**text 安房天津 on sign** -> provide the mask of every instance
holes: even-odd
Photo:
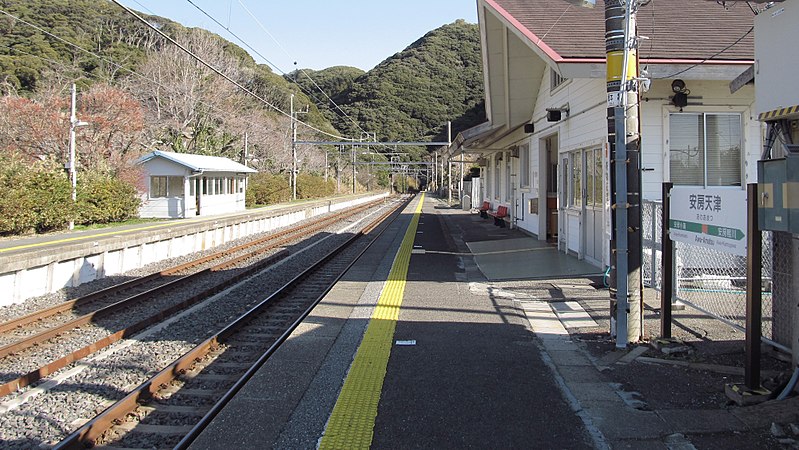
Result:
[[[686,186],[674,186],[671,191],[669,231],[672,240],[686,243],[742,256],[746,256],[746,192],[739,188],[709,188]]]

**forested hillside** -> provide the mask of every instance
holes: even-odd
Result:
[[[483,121],[480,49],[477,26],[461,21],[436,29],[366,73],[357,68],[338,66],[318,71],[300,70],[281,77],[257,62],[242,48],[206,30],[186,28],[165,18],[141,15],[152,25],[248,90],[249,94],[201,64],[121,8],[105,0],[0,0],[0,234],[62,228],[68,220],[87,224],[135,217],[138,201],[136,190],[145,187],[134,161],[143,154],[154,149],[222,156],[241,161],[247,144],[247,163],[263,173],[286,179],[292,164],[289,101],[293,93],[295,107],[303,112],[298,130],[301,141],[342,135],[360,138],[366,130],[381,140],[444,140],[447,120],[453,120],[456,132]],[[70,86],[77,84],[77,119],[89,124],[77,130],[78,206],[72,206],[64,165],[68,159],[70,120]],[[327,163],[345,178],[350,171],[342,168],[335,149],[299,145],[298,159],[302,173],[321,176]],[[365,185],[387,180],[387,175],[358,171],[359,183]]]
[[[4,13],[0,16],[0,88],[5,95],[14,95],[41,102],[54,93],[63,94],[66,85],[74,81],[81,92],[88,91],[100,83],[122,89],[140,102],[148,114],[144,142],[157,142],[175,150],[238,157],[245,131],[251,131],[251,143],[256,154],[260,143],[258,134],[265,134],[254,115],[262,114],[273,121],[280,119],[280,115],[271,107],[242,93],[231,84],[202,66],[116,5],[102,0],[32,0],[23,2],[0,0]],[[264,65],[259,65],[241,48],[218,36],[199,29],[188,29],[170,20],[155,16],[141,16],[274,106],[287,112],[290,94],[296,89]],[[334,131],[326,120],[313,108],[305,120],[327,131]],[[313,103],[298,92],[295,101],[299,108]],[[263,146],[276,144],[265,139]]]
[[[446,140],[446,121],[453,120],[454,133],[484,121],[481,50],[478,26],[460,20],[430,32],[399,53],[388,58],[372,70],[356,79],[349,90],[334,94],[335,101],[368,132],[376,132],[379,139],[393,141]],[[338,129],[348,134],[357,134],[354,124],[340,114],[332,121]]]
[[[337,102],[342,101],[341,95],[352,89],[358,78],[366,73],[361,69],[347,66],[335,66],[317,71],[310,69],[297,70],[285,76],[288,81],[298,84],[305,93],[310,93],[311,97],[328,120],[333,121],[341,114],[330,100]]]

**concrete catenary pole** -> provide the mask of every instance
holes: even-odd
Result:
[[[639,341],[643,333],[642,324],[642,311],[643,289],[641,275],[641,228],[640,133],[636,79],[638,75],[638,67],[635,32],[635,14],[640,4],[640,0],[607,0],[605,4],[607,65],[608,123],[612,220],[610,289],[611,305],[611,334],[616,336],[616,347],[621,348]]]
[[[85,122],[79,121],[76,115],[76,86],[73,82],[71,86],[71,104],[70,127],[69,152],[69,157],[68,168],[71,186],[71,197],[73,205],[73,215],[74,213],[74,207],[76,204],[76,188],[77,184],[76,167],[77,162],[76,159],[76,129],[79,127],[89,125]],[[71,218],[69,222],[69,228],[70,230],[74,229],[74,218]]]
[[[452,168],[451,155],[448,155],[447,160],[447,166],[448,188],[448,205],[451,205],[452,201]],[[448,141],[451,146],[451,122],[448,122]]]
[[[75,124],[77,120],[76,115],[76,87],[74,82],[71,87],[71,105],[70,128],[69,155],[69,173],[71,185],[71,198],[74,206],[76,202],[76,170],[75,166],[76,150],[75,151],[76,143]],[[69,226],[70,230],[74,229],[74,219],[70,219]]]
[[[290,99],[290,112],[291,124],[292,142],[291,146],[292,158],[291,180],[292,194],[292,200],[296,200],[297,196],[297,185],[296,181],[297,175],[297,169],[296,146],[297,137],[296,114],[294,110],[294,94],[291,94]]]

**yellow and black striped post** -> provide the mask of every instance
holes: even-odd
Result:
[[[608,132],[610,171],[612,232],[610,247],[610,260],[611,334],[616,336],[616,347],[623,348],[629,343],[638,342],[642,336],[643,288],[641,274],[641,232],[640,131],[637,86],[628,82],[638,77],[638,58],[634,43],[635,28],[635,14],[640,0],[607,0],[605,4],[608,110]]]

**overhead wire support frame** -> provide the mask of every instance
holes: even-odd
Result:
[[[365,141],[362,142],[354,141],[296,141],[296,144],[317,145],[340,145],[363,146],[374,146],[378,145],[395,146],[449,146],[450,142],[381,142],[373,141],[369,142]]]

